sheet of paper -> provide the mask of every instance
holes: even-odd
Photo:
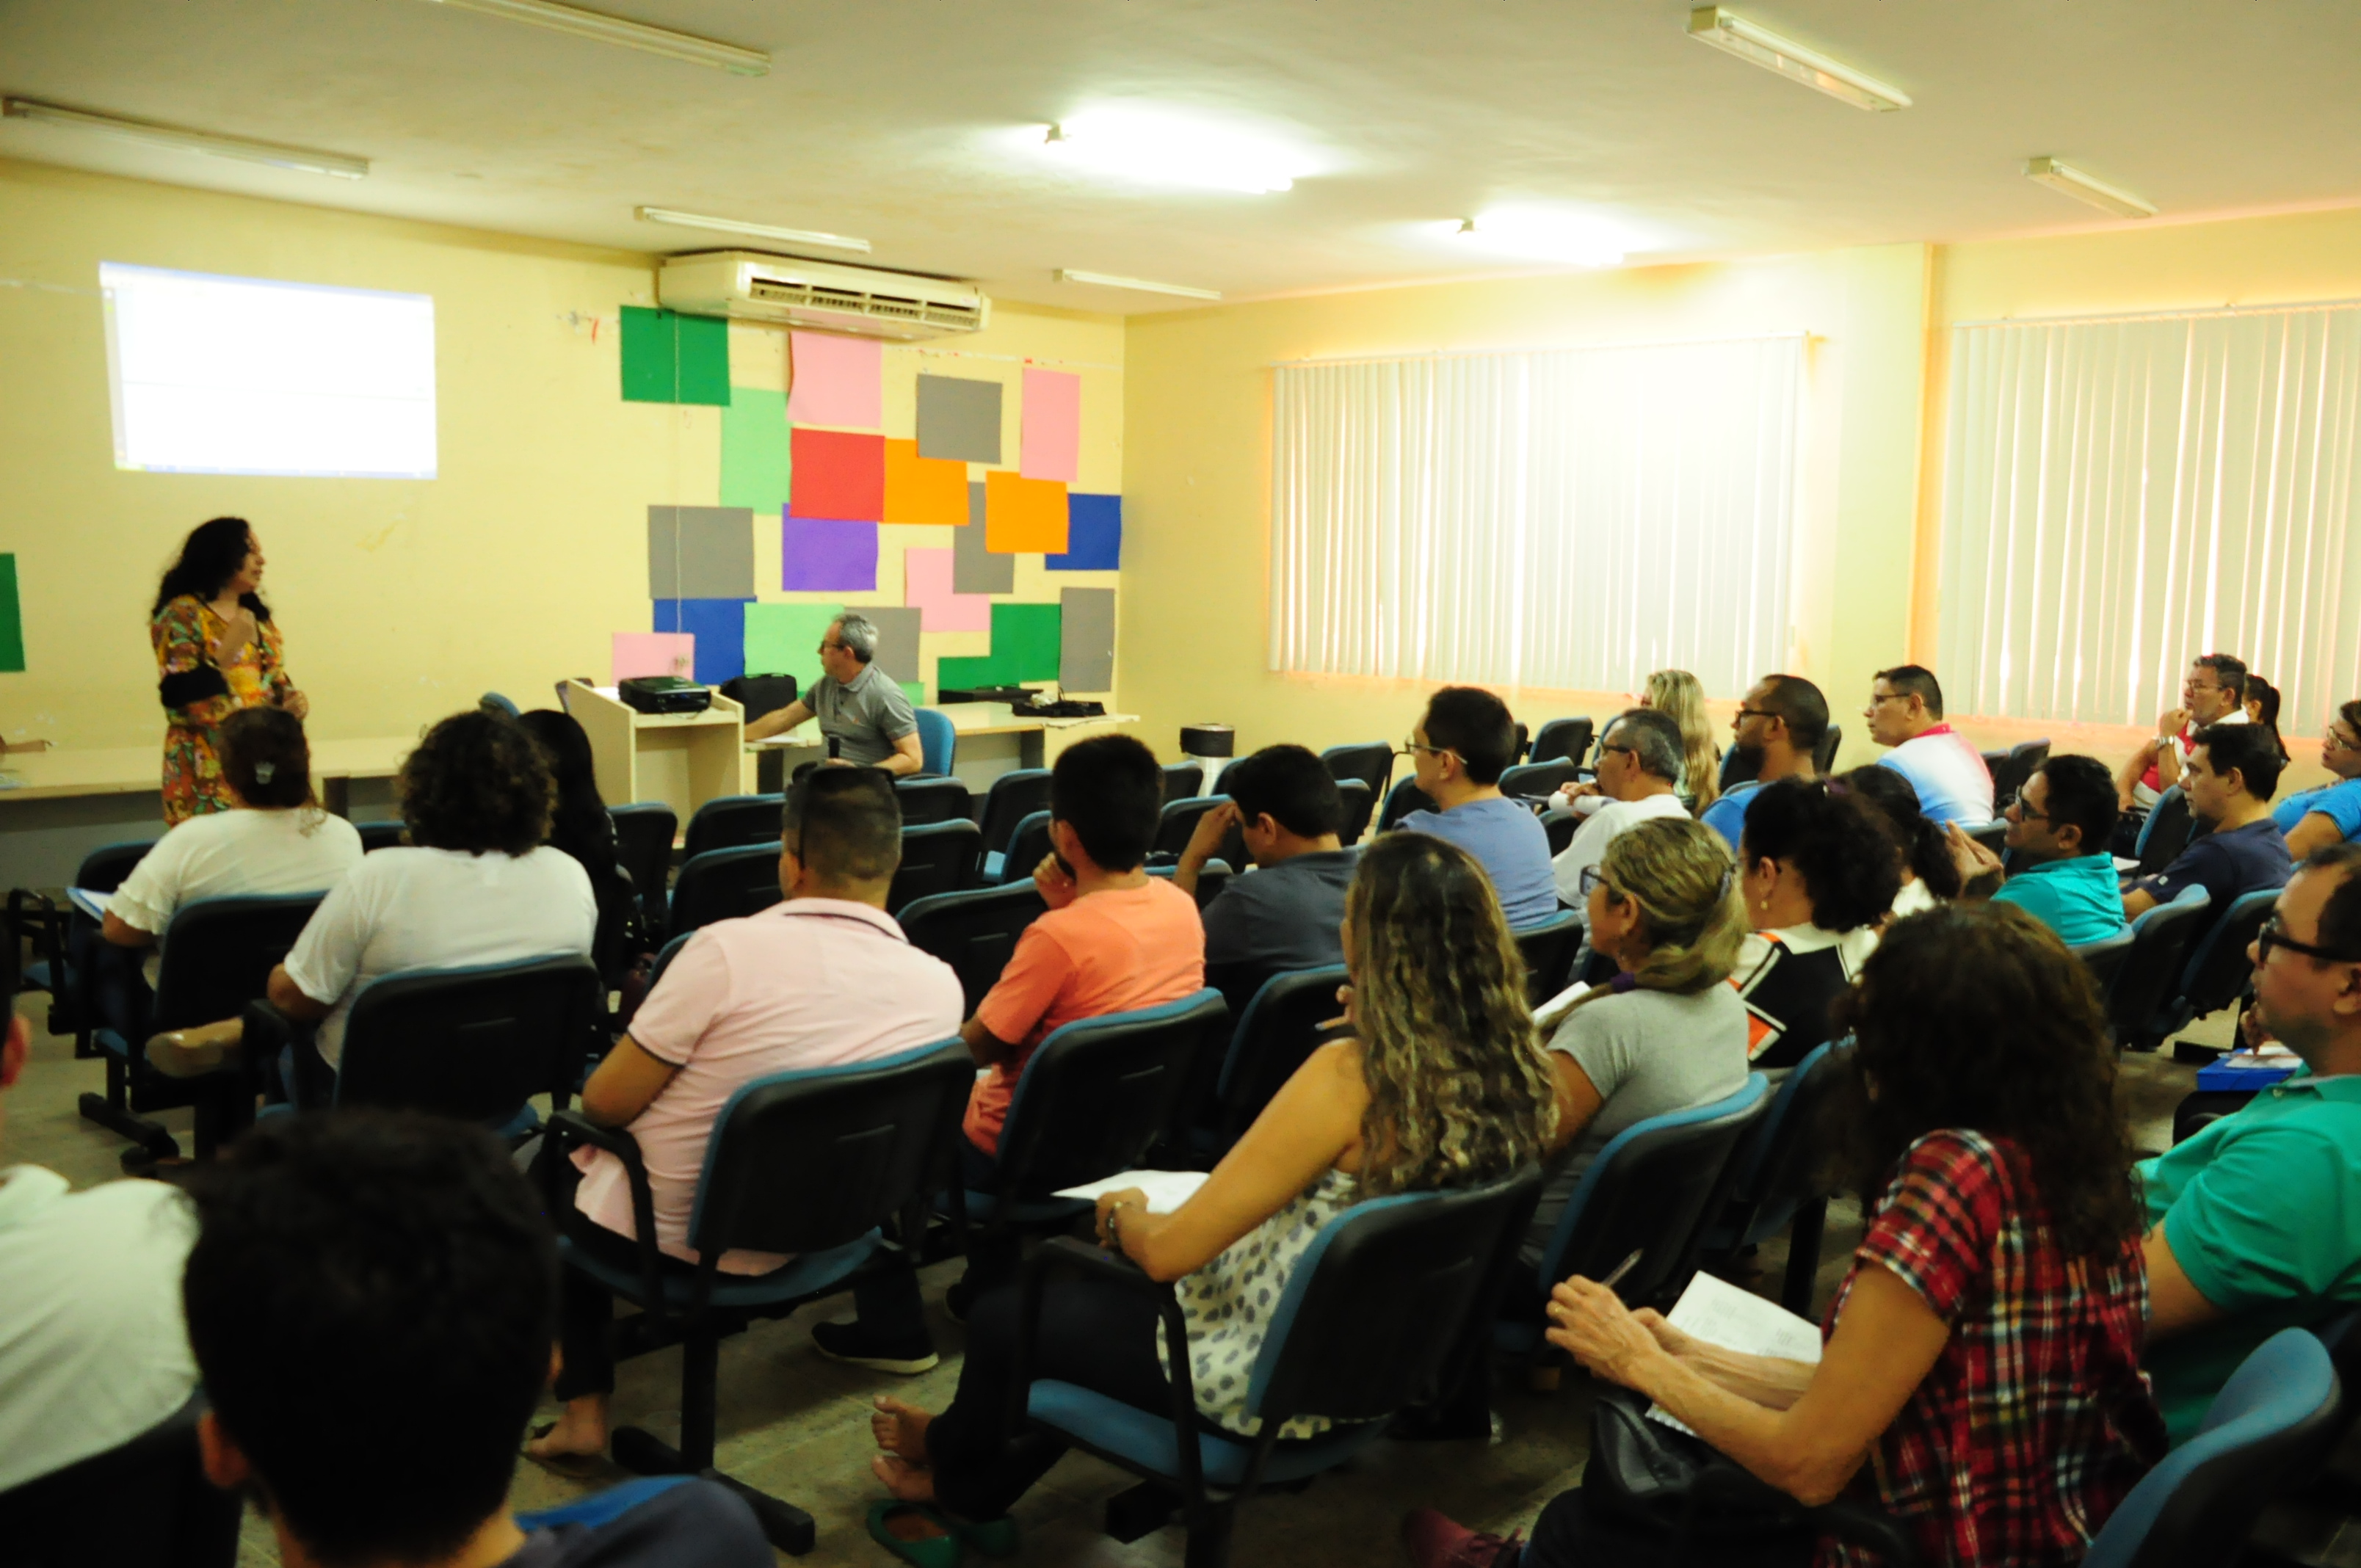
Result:
[[[989,630],[990,598],[981,595],[959,594],[954,587],[954,550],[908,548],[904,554],[905,603],[922,611],[921,630],[929,632]]]
[[[1047,554],[1044,566],[1054,571],[1118,570],[1122,534],[1121,497],[1114,495],[1068,493],[1069,536],[1065,553]]]
[[[996,659],[988,654],[982,656],[943,656],[938,660],[937,677],[939,691],[955,691],[1002,685],[1012,682],[1014,677],[1005,672]]]
[[[817,650],[829,623],[843,611],[840,603],[769,603],[749,605],[744,619],[743,654],[746,670],[758,674],[794,674],[801,693],[823,675]]]
[[[727,324],[723,319],[682,315],[669,311],[622,306],[620,347],[621,395],[625,400],[707,404],[725,407],[730,404]]]
[[[969,520],[967,465],[920,457],[917,442],[887,439],[884,443],[884,521],[888,523],[956,527],[965,526]]]
[[[785,395],[776,390],[733,388],[732,401],[721,417],[719,500],[724,506],[775,514],[785,509],[791,495],[792,450]]]
[[[1070,545],[1065,486],[1056,481],[1029,479],[1006,470],[995,470],[986,475],[985,543],[991,551],[1009,554],[1039,552],[1062,554]]]
[[[921,374],[917,378],[917,437],[920,455],[926,458],[997,465],[1003,460],[1001,437],[1003,389],[1002,383]]]
[[[93,920],[103,920],[111,901],[111,893],[78,888],[69,888],[68,893],[71,902]]]
[[[884,437],[794,427],[791,433],[792,465],[790,510],[796,517],[875,523],[883,520],[884,506]]]
[[[744,616],[751,606],[748,600],[730,598],[669,598],[654,600],[653,620],[655,631],[690,634],[694,639],[694,678],[700,683],[715,685],[743,674]]]
[[[848,605],[847,609],[862,615],[876,626],[880,639],[873,663],[898,683],[917,681],[920,674],[919,656],[922,612],[917,609],[899,606]]]
[[[988,537],[986,487],[982,481],[970,484],[970,524],[954,533],[954,590],[962,595],[1001,594],[1014,592],[1015,555],[992,550]]]
[[[788,334],[792,387],[785,417],[796,423],[874,430],[882,425],[882,343],[877,340],[797,331]]]
[[[694,677],[695,636],[683,633],[613,633],[610,679],[618,683],[626,679],[656,676]]]
[[[1703,1272],[1695,1276],[1666,1320],[1672,1326],[1710,1343],[1744,1354],[1817,1365],[1824,1345],[1818,1327],[1772,1301]],[[1648,1418],[1694,1436],[1694,1431],[1653,1404],[1647,1412]]]
[[[790,514],[783,521],[781,587],[786,591],[875,592],[879,526],[873,522],[814,520]]]
[[[1545,1037],[1552,1032],[1572,1008],[1590,989],[1587,984],[1577,981],[1534,1010],[1533,1018],[1536,1029]]]
[[[1055,1191],[1054,1196],[1093,1201],[1103,1194],[1137,1187],[1146,1195],[1149,1213],[1173,1213],[1204,1184],[1209,1173],[1193,1171],[1130,1170],[1093,1182]]]
[[[651,598],[746,598],[754,597],[753,511],[741,507],[689,507],[653,506],[648,509],[648,561]]]
[[[21,673],[27,669],[23,637],[16,561],[15,554],[0,554],[0,672]]]
[[[1061,693],[1106,693],[1113,689],[1115,619],[1115,590],[1102,588],[1065,588],[1060,595],[1060,650],[1058,679]]]
[[[1061,649],[1061,609],[1059,605],[995,603],[993,607],[993,659],[1009,681],[1058,681]]]
[[[727,320],[717,317],[680,314],[675,316],[677,402],[729,407],[732,400],[729,365]]]
[[[1027,477],[1057,481],[1070,485],[1076,481],[1080,435],[1081,378],[1078,375],[1027,367],[1023,374],[1019,472]]]

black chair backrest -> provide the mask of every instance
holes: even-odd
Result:
[[[1839,725],[1830,724],[1815,750],[1815,767],[1819,775],[1825,778],[1829,775],[1841,743],[1842,729]]]
[[[393,847],[403,845],[406,824],[399,819],[355,823],[365,854]]]
[[[72,886],[94,892],[112,892],[118,888],[136,866],[154,846],[154,840],[112,842],[99,847],[86,854],[76,871]]]
[[[181,1410],[131,1441],[0,1494],[0,1560],[13,1568],[231,1568],[237,1559],[243,1501],[239,1493],[214,1488],[203,1475],[196,1433],[203,1400],[193,1397]]]
[[[1162,807],[1151,853],[1177,855],[1185,850],[1202,816],[1230,802],[1226,795],[1206,795],[1174,800]],[[1216,851],[1216,856],[1235,866],[1246,863],[1240,829],[1234,827],[1224,834],[1223,844]]]
[[[1524,798],[1543,798],[1554,794],[1561,786],[1575,780],[1579,767],[1572,761],[1560,759],[1555,761],[1521,765],[1505,770],[1499,780],[1499,787],[1505,795]]]
[[[1194,893],[1194,901],[1201,912],[1220,895],[1232,873],[1229,862],[1217,856],[1207,861],[1200,871]],[[1169,878],[1177,877],[1177,864],[1147,866],[1148,875]]]
[[[1722,752],[1718,773],[1718,790],[1725,795],[1737,784],[1752,781],[1758,776],[1761,762],[1759,755],[1751,757],[1735,745],[1731,745]]]
[[[2127,927],[2113,936],[2072,946],[2069,948],[2084,963],[2103,1001],[2109,993],[2116,976],[2132,949],[2134,937]]]
[[[1198,795],[1204,793],[1203,767],[1196,760],[1161,764],[1160,772],[1162,781],[1160,804]]]
[[[1573,963],[1587,933],[1579,912],[1565,909],[1549,921],[1511,932],[1527,966],[1529,1004],[1538,1006],[1571,984]]]
[[[1776,1089],[1763,1117],[1733,1156],[1731,1201],[1752,1213],[1780,1211],[1817,1194],[1827,1144],[1822,1124],[1824,1109],[1846,1069],[1850,1043],[1841,1040],[1815,1047]]]
[[[1369,786],[1361,779],[1337,781],[1337,788],[1345,808],[1345,818],[1339,839],[1344,846],[1356,844],[1367,830],[1376,805],[1376,797]]]
[[[2181,1005],[2192,1020],[2231,1004],[2240,997],[2253,970],[2246,952],[2274,911],[2279,889],[2255,890],[2238,897],[2194,944],[2179,988]]]
[[[1172,1003],[1079,1021],[1056,1029],[1033,1051],[1019,1078],[998,1145],[995,1191],[1008,1198],[1035,1198],[1137,1167],[1152,1143],[1175,1127],[1192,1065],[1209,1031],[1226,1027],[1227,1011],[1219,992],[1208,988]]]
[[[2184,794],[2177,784],[2165,790],[2150,811],[2136,839],[2137,867],[2133,874],[2145,877],[2162,871],[2185,850],[2194,834],[2196,825]]]
[[[717,850],[691,858],[683,865],[673,892],[667,929],[669,936],[678,936],[717,920],[751,915],[781,901],[784,896],[779,884],[780,847],[775,843]]]
[[[1510,763],[1521,762],[1527,756],[1530,746],[1530,732],[1527,725],[1521,721],[1515,724]]]
[[[548,1091],[560,1107],[566,1102],[603,1011],[604,993],[598,971],[589,959],[569,954],[507,964],[400,972],[368,982],[357,995],[348,1016],[336,1080],[336,1103],[410,1108],[480,1123],[505,1122],[535,1095]]]
[[[609,816],[615,830],[620,862],[631,876],[644,914],[660,927],[665,907],[674,843],[677,831],[677,820],[671,807],[663,802],[639,802],[609,807]]]
[[[2000,810],[2025,784],[2032,773],[2047,762],[2051,747],[2050,740],[2044,738],[2019,743],[2002,752],[1985,752],[1984,757],[1993,783],[1995,812]]]
[[[2128,1047],[2143,1042],[2156,1012],[2175,996],[2191,950],[2211,918],[2210,906],[2202,901],[2175,902],[2147,910],[2132,926],[2132,944],[2116,972],[2106,999],[2108,1019],[2119,1044]]]
[[[1267,1420],[1310,1412],[1342,1420],[1371,1420],[1450,1394],[1443,1374],[1472,1332],[1477,1316],[1492,1309],[1505,1263],[1534,1207],[1543,1178],[1539,1166],[1530,1166],[1498,1181],[1460,1190],[1408,1194],[1360,1203],[1330,1222],[1299,1260],[1273,1312],[1269,1335],[1278,1347],[1258,1362],[1249,1384],[1249,1405]]]
[[[716,797],[698,806],[688,823],[683,848],[685,861],[713,850],[764,844],[776,845],[781,841],[784,793]]]
[[[1039,894],[1028,878],[1006,886],[943,894],[913,901],[896,916],[910,943],[952,966],[963,988],[965,1012],[971,1014],[997,981],[1025,927],[1047,911]]]
[[[903,828],[901,839],[902,858],[888,890],[887,913],[895,913],[917,898],[961,890],[973,880],[981,853],[981,832],[973,822],[963,817]]]
[[[1368,742],[1333,747],[1321,753],[1322,760],[1337,783],[1356,778],[1368,785],[1374,797],[1384,795],[1390,784],[1395,759],[1392,744],[1385,742]]]
[[[695,933],[691,932],[673,938],[661,948],[651,964],[646,981],[646,992],[652,993],[671,964]]]
[[[1016,769],[993,779],[980,819],[984,854],[1004,852],[1018,823],[1035,812],[1050,808],[1051,772],[1047,769]]]
[[[1570,812],[1560,810],[1544,816],[1543,819],[1550,856],[1554,859],[1566,850],[1585,820]]]
[[[164,937],[150,1028],[159,1032],[239,1015],[248,1003],[265,996],[270,970],[284,959],[325,894],[311,894],[270,896],[236,896],[196,900],[175,910]],[[131,1041],[135,1055],[143,1053],[144,1041]]]
[[[1390,830],[1401,817],[1416,811],[1435,809],[1434,802],[1415,785],[1414,780],[1406,779],[1388,792],[1376,829],[1381,833]]]
[[[1027,880],[1051,850],[1049,828],[1052,815],[1046,809],[1031,813],[1020,822],[1010,837],[994,886]]]
[[[1562,760],[1581,765],[1587,759],[1593,740],[1594,721],[1588,715],[1547,720],[1534,735],[1529,761],[1534,764]]]
[[[905,828],[953,820],[972,820],[973,806],[972,794],[965,783],[954,777],[905,777],[896,781],[895,792]]]
[[[1335,992],[1347,980],[1345,967],[1341,964],[1274,975],[1266,980],[1239,1011],[1215,1088],[1221,1144],[1224,1148],[1243,1135],[1288,1080],[1328,1036],[1320,1026],[1342,1013]]]
[[[1995,817],[1993,821],[1979,827],[1964,829],[1969,837],[1997,855],[2004,854],[2006,849],[2005,840],[2007,823],[2004,818]]]
[[[973,1059],[957,1039],[873,1062],[776,1075],[749,1082],[736,1091],[722,1109],[691,1214],[690,1243],[708,1258],[732,1247],[787,1253],[814,1253],[851,1243],[948,1183],[961,1116],[975,1078]]]

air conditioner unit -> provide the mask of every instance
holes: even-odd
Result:
[[[765,322],[898,340],[913,340],[981,331],[989,324],[990,299],[971,284],[733,249],[664,258],[657,280],[660,304],[680,313]]]

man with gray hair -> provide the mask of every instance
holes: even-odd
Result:
[[[897,776],[920,773],[924,762],[912,705],[897,681],[874,666],[879,634],[873,623],[857,612],[849,610],[829,624],[818,651],[825,674],[798,701],[747,723],[745,738],[757,740],[786,732],[817,716],[833,763],[878,767]]]
[[[1581,885],[1584,872],[1599,864],[1611,839],[1637,823],[1657,817],[1687,817],[1676,791],[1684,765],[1684,743],[1679,726],[1669,715],[1655,709],[1634,707],[1616,717],[1599,743],[1595,782],[1561,792],[1559,803],[1579,812],[1589,806],[1587,818],[1565,849],[1553,859],[1554,881],[1561,902],[1587,915],[1588,898]]]

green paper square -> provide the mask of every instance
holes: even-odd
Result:
[[[1061,651],[1061,607],[1058,604],[995,603],[991,607],[993,658],[1012,682],[1055,681],[1059,678]]]
[[[676,349],[673,313],[642,307],[621,307],[621,395],[624,400],[671,402],[677,401]]]
[[[684,403],[728,407],[733,402],[729,373],[728,322],[723,318],[696,315],[678,315],[675,317],[676,334],[677,400]]]
[[[914,680],[898,682],[906,696],[914,707],[926,706],[928,701],[926,683]]]
[[[994,656],[977,657],[945,656],[939,660],[937,684],[939,690],[960,690],[994,686],[1002,684]]]
[[[774,522],[788,502],[791,468],[791,438],[785,416],[786,395],[776,390],[738,388],[721,418],[720,504],[725,507],[743,507],[771,514]]]
[[[747,605],[744,614],[744,660],[748,674],[792,674],[796,678],[799,693],[807,691],[823,675],[817,649],[830,622],[844,611],[842,605],[820,603],[755,603]]]
[[[0,672],[22,673],[26,668],[16,554],[0,554]]]

